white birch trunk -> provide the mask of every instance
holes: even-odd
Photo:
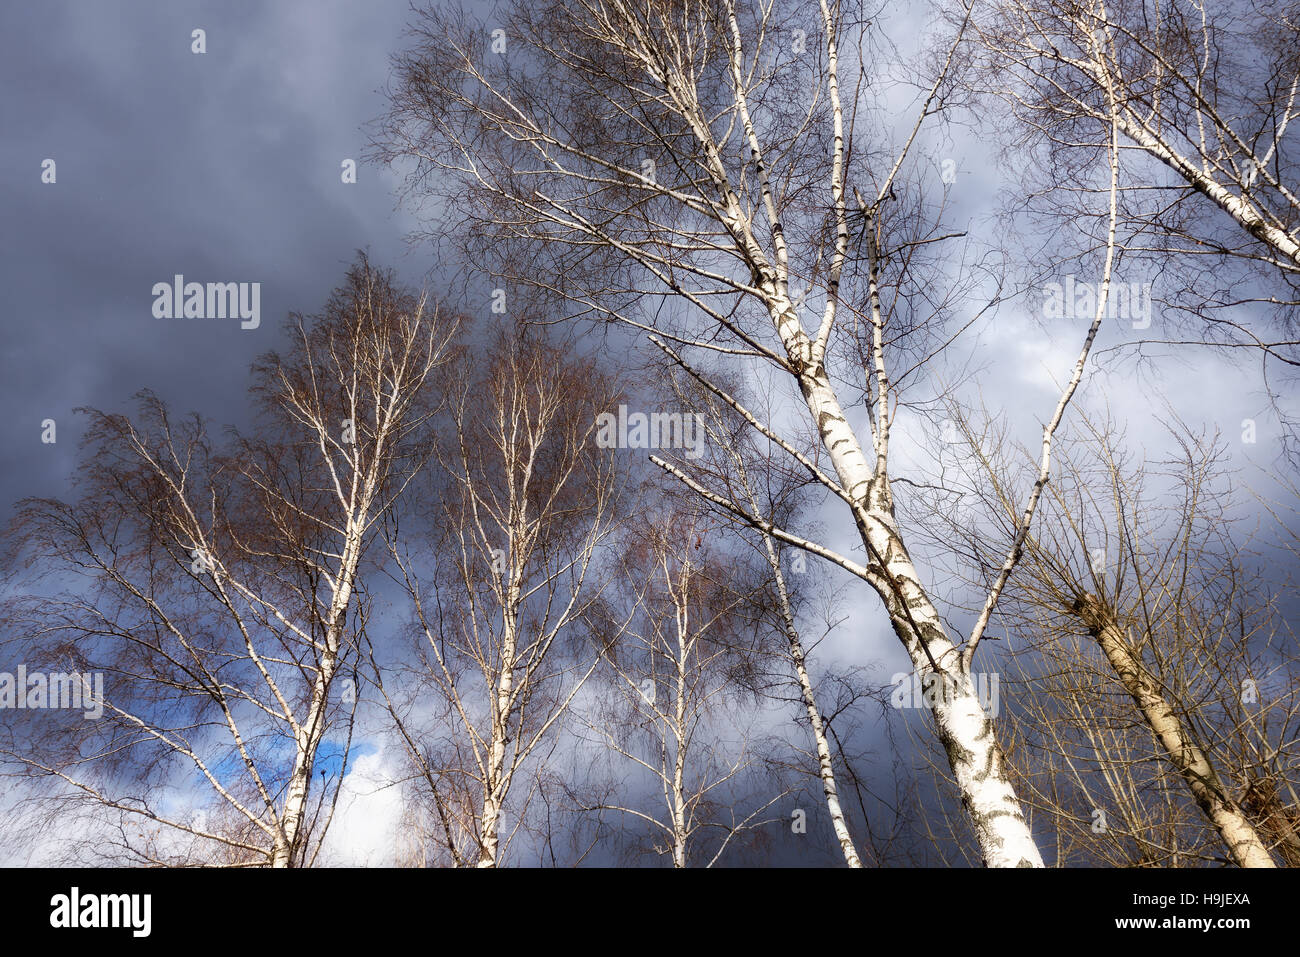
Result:
[[[818,758],[819,776],[833,829],[849,868],[861,868],[863,864],[849,832],[840,801],[829,747],[819,709],[816,704],[812,686],[805,665],[803,648],[796,634],[791,638],[791,652],[804,701],[812,728]]]
[[[517,644],[517,626],[514,609],[517,598],[517,588],[513,580],[508,588],[507,606],[503,619],[503,635],[501,655],[502,667],[493,704],[491,734],[484,785],[483,808],[480,823],[480,857],[477,867],[496,867],[499,855],[499,836],[502,805],[507,784],[505,770],[508,731],[514,688],[514,669]]]
[[[673,732],[675,739],[674,767],[672,785],[673,862],[675,868],[682,869],[687,866],[687,850],[688,830],[686,818],[687,813],[684,789],[684,773],[687,741],[686,710],[687,660],[689,649],[685,622],[680,619],[685,615],[684,609],[679,609],[678,634]]]
[[[311,787],[315,756],[325,731],[330,689],[336,673],[344,629],[363,549],[364,530],[369,518],[378,479],[373,466],[357,483],[353,507],[344,527],[344,540],[334,588],[325,622],[324,642],[306,716],[296,729],[297,752],[287,788],[284,808],[272,855],[271,866],[277,868],[294,866]]]
[[[991,720],[985,713],[956,648],[946,636],[939,615],[919,579],[894,520],[892,500],[886,476],[875,477],[855,433],[847,421],[823,366],[819,363],[801,368],[798,382],[842,486],[853,502],[856,525],[871,557],[871,566],[883,573],[873,585],[885,604],[893,627],[923,682],[935,674],[934,661],[945,671],[940,677],[945,693],[933,709],[937,733],[947,755],[961,800],[972,825],[986,867],[1042,867],[1042,860],[1009,778]],[[786,342],[791,357],[808,354],[802,335]],[[777,328],[790,328],[773,310]],[[787,302],[781,311],[793,316],[793,307]]]
[[[839,798],[830,749],[810,678],[806,669],[805,655],[795,622],[784,575],[781,570],[779,558],[770,536],[765,534],[764,538],[768,559],[775,577],[791,656],[812,730],[818,758],[819,776],[833,829],[848,866],[853,869],[863,866],[849,831]]]
[[[511,565],[502,600],[502,639],[500,657],[501,670],[492,704],[491,732],[483,783],[484,791],[482,812],[480,818],[480,856],[477,867],[497,867],[500,850],[500,824],[505,794],[509,787],[508,775],[505,769],[510,719],[513,708],[514,682],[518,641],[518,611],[521,600],[520,585],[524,570],[516,565],[524,532],[522,515],[511,520],[507,536]]]
[[[288,784],[281,825],[273,850],[271,864],[273,868],[291,867],[294,863],[310,791],[315,756],[325,730],[325,715],[328,707],[329,693],[336,671],[342,635],[361,551],[361,530],[355,523],[350,523],[339,575],[339,584],[333,595],[325,630],[324,649],[315,679],[305,721],[299,725],[296,737],[296,753]]]
[[[1220,834],[1233,861],[1241,867],[1277,867],[1255,828],[1237,804],[1227,793],[1204,752],[1185,731],[1178,716],[1159,690],[1158,683],[1134,652],[1113,615],[1094,596],[1090,595],[1075,608],[1093,633],[1123,686],[1136,703],[1143,717],[1179,774],[1185,781],[1198,806]]]

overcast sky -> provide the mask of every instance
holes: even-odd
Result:
[[[317,310],[361,246],[411,280],[419,280],[431,264],[404,254],[404,220],[395,212],[390,180],[363,166],[354,185],[341,182],[341,162],[360,158],[366,122],[379,114],[389,58],[409,10],[406,2],[277,2],[138,2],[5,4],[0,14],[5,56],[0,59],[0,171],[3,178],[0,272],[5,292],[0,388],[0,500],[57,492],[71,467],[81,424],[71,411],[82,404],[124,411],[136,389],[154,388],[176,409],[199,409],[220,422],[240,422],[250,360],[276,343],[286,312]],[[155,319],[151,288],[179,273],[197,282],[261,282],[261,327],[242,330],[237,322]],[[57,444],[41,444],[41,421],[57,421]],[[206,30],[206,54],[191,53],[194,29]],[[42,162],[55,160],[56,183],[42,183]]]
[[[360,247],[413,283],[422,281],[435,266],[427,250],[403,243],[413,221],[395,206],[393,175],[361,164],[355,185],[341,183],[341,162],[361,157],[368,123],[383,111],[382,88],[410,10],[405,0],[304,0],[142,3],[120,2],[8,4],[0,11],[6,54],[0,61],[0,173],[3,177],[0,271],[5,289],[0,388],[0,504],[24,495],[57,492],[69,471],[81,424],[71,410],[83,405],[125,410],[134,391],[151,387],[175,408],[201,410],[220,422],[240,422],[249,361],[275,344],[286,312],[316,310]],[[1155,382],[1126,376],[1082,394],[1079,401],[1134,414],[1139,432],[1159,390],[1191,421],[1215,423],[1234,434],[1242,417],[1261,414],[1261,462],[1272,455],[1260,394],[1240,371],[1215,357],[1198,355]],[[981,377],[987,400],[1038,420],[1078,347],[1073,330],[1044,330],[1016,307],[1002,310],[979,344],[978,360],[1005,365],[1006,374]],[[231,321],[155,319],[151,287],[178,274],[190,281],[261,282],[261,327],[250,331]],[[977,137],[934,145],[957,160],[956,219],[978,225],[1002,183],[999,167]],[[42,420],[57,421],[57,444],[41,444]],[[206,54],[191,53],[194,29],[206,31]],[[45,159],[56,161],[56,183],[41,182]],[[1120,334],[1107,328],[1103,346]]]

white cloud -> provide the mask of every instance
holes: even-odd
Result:
[[[343,783],[337,809],[321,854],[321,863],[338,866],[390,866],[395,863],[398,830],[403,808],[403,795],[401,786],[393,783],[395,768],[383,749],[355,758]]]

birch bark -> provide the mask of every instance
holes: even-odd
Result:
[[[1170,762],[1186,783],[1198,806],[1220,834],[1232,860],[1241,867],[1272,868],[1276,865],[1253,825],[1227,792],[1204,752],[1188,732],[1173,709],[1160,692],[1158,682],[1145,667],[1112,613],[1092,594],[1075,605],[1075,610],[1093,633],[1124,688],[1134,700],[1145,721],[1164,749]]]

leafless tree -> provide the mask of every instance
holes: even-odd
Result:
[[[602,648],[616,637],[591,622],[589,613],[608,583],[600,562],[600,550],[617,525],[622,471],[613,451],[596,447],[597,418],[619,394],[613,382],[567,356],[564,348],[516,329],[499,331],[483,362],[466,349],[442,382],[451,398],[450,420],[439,429],[438,454],[444,488],[433,496],[429,507],[435,538],[427,546],[410,533],[411,519],[390,523],[387,538],[415,619],[417,654],[414,666],[373,657],[376,682],[413,766],[411,804],[426,807],[428,844],[438,852],[430,857],[456,865],[497,866],[522,823],[541,778],[536,759],[545,754],[558,723],[596,668]]]
[[[1049,498],[999,617],[1015,652],[1005,655],[1010,759],[1026,801],[1055,834],[1058,865],[1070,862],[1172,866],[1204,860],[1267,868],[1296,857],[1296,645],[1277,604],[1285,584],[1261,576],[1261,560],[1236,540],[1228,474],[1215,440],[1174,428],[1181,454],[1170,462],[1133,462],[1113,421],[1089,419],[1059,456]],[[962,424],[974,468],[984,472],[982,508],[988,521],[1008,522],[1026,455],[999,445],[1004,436]],[[963,536],[967,542],[965,578],[979,584],[999,557],[982,546],[977,521],[944,523],[944,536]]]
[[[798,593],[782,566],[782,547],[766,529],[754,529],[726,509],[714,509],[720,518],[749,543],[758,559],[764,586],[749,596],[746,603],[762,627],[770,627],[782,640],[759,642],[754,650],[761,652],[752,667],[754,692],[774,700],[784,700],[792,677],[812,739],[811,758],[833,832],[846,864],[855,868],[863,866],[841,802],[833,756],[835,749],[819,706],[797,613]],[[708,451],[694,465],[695,480],[707,485],[714,493],[743,504],[752,515],[760,516],[771,526],[791,527],[794,514],[805,501],[800,493],[809,480],[801,468],[790,469],[783,449],[751,431],[743,417],[691,377],[678,375],[671,387],[678,402],[697,411],[708,440]],[[795,571],[801,576],[807,565],[802,551],[790,548],[784,557],[794,556]],[[728,383],[725,392],[732,396],[746,395],[738,383]],[[801,451],[808,456],[815,438],[801,437]],[[748,408],[758,408],[757,401],[746,396]],[[836,675],[847,684],[852,682],[852,675]],[[827,620],[827,632],[841,622]],[[763,664],[768,658],[779,662],[774,667]],[[678,458],[679,468],[691,464]],[[769,418],[775,410],[769,407],[764,413]]]
[[[10,647],[38,660],[105,675],[103,719],[59,723],[32,712],[28,727],[8,735],[5,757],[53,808],[78,803],[110,835],[101,852],[152,863],[218,863],[283,867],[312,864],[329,822],[348,753],[356,696],[336,689],[352,668],[369,605],[358,591],[378,522],[423,463],[416,438],[434,409],[426,384],[446,351],[455,323],[361,256],[319,316],[289,318],[290,351],[266,356],[255,365],[252,393],[262,414],[257,431],[218,448],[198,415],[176,418],[155,395],[142,393],[137,418],[92,411],[75,502],[35,499],[22,502],[9,538],[31,588],[9,614]],[[329,734],[342,762],[332,781],[318,762]]]
[[[752,618],[752,596],[763,581],[725,549],[720,530],[704,509],[660,496],[660,505],[642,505],[641,514],[629,526],[618,578],[631,610],[612,613],[626,622],[619,641],[608,646],[605,658],[607,692],[587,714],[587,732],[636,772],[628,781],[645,782],[652,806],[645,808],[632,792],[588,806],[589,810],[627,815],[649,826],[655,850],[679,868],[716,863],[740,835],[771,822],[763,816],[783,794],[754,802],[739,792],[755,767],[751,743],[752,698],[737,677],[763,636]]]
[[[1290,419],[1285,397],[1300,359],[1295,327],[1300,297],[1300,173],[1296,159],[1300,114],[1300,14],[1294,3],[1137,0],[997,0],[978,5],[969,30],[984,69],[971,73],[991,96],[1008,102],[1019,118],[1010,142],[1023,157],[1047,152],[1049,159],[1026,184],[1015,206],[1027,206],[1053,223],[1080,223],[1096,215],[1087,195],[1096,188],[1083,173],[1107,147],[1112,128],[1121,136],[1120,246],[1131,265],[1154,278],[1153,292],[1166,311],[1159,326],[1124,347],[1154,353],[1165,347],[1211,344],[1259,358],[1262,379],[1280,416]],[[952,15],[966,21],[964,7]]]

